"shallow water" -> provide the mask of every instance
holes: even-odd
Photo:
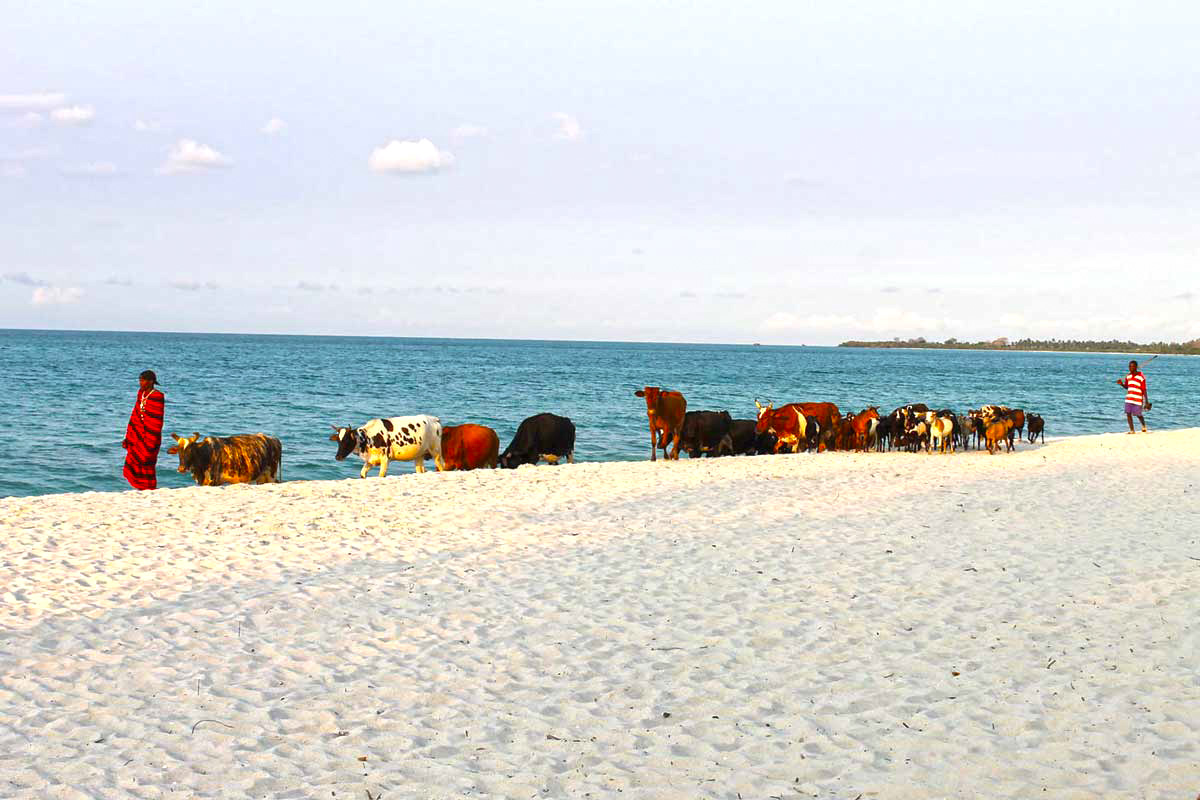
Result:
[[[447,424],[475,422],[496,428],[504,448],[522,418],[545,410],[571,417],[577,427],[577,460],[624,460],[648,458],[649,439],[644,404],[632,391],[649,383],[683,391],[691,409],[727,409],[737,418],[753,418],[755,398],[781,402],[829,400],[848,410],[876,404],[884,411],[909,402],[961,409],[995,401],[1043,414],[1049,437],[1123,430],[1123,392],[1114,382],[1124,375],[1127,355],[1095,354],[568,342],[84,332],[0,331],[0,496],[124,489],[121,441],[142,369],[155,369],[167,392],[166,432],[223,435],[261,431],[281,438],[284,450],[283,474],[286,481],[357,476],[362,462],[334,462],[330,424],[357,425],[373,417],[431,413]],[[1193,401],[1200,393],[1200,358],[1164,355],[1146,368],[1154,409],[1146,419],[1155,428],[1195,426]],[[176,474],[164,449],[159,462],[159,486],[189,486],[190,476]],[[411,471],[411,465],[395,465],[391,472]]]

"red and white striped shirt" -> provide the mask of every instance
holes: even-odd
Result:
[[[1127,391],[1125,402],[1138,405],[1144,405],[1146,389],[1146,379],[1143,373],[1137,372],[1126,377],[1125,384]]]

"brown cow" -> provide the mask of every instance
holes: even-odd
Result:
[[[442,429],[442,438],[441,451],[446,470],[470,470],[482,468],[496,468],[499,450],[499,441],[497,433],[489,427],[475,424],[464,424],[455,426],[447,426]]]
[[[755,431],[757,435],[773,434],[775,440],[772,453],[778,454],[782,446],[791,445],[797,453],[807,449],[807,421],[798,404],[786,404],[777,409],[769,404],[764,407],[756,400],[758,415]]]
[[[205,437],[202,441],[198,433],[183,438],[171,433],[176,444],[167,450],[169,454],[177,454],[179,458],[178,473],[191,472],[198,486],[216,486],[239,483],[262,483],[280,482],[282,446],[279,440],[261,433],[236,435],[228,437]]]
[[[841,419],[841,415],[836,404],[825,402],[810,402],[806,403],[788,404],[795,406],[803,417],[814,417],[818,424],[820,433],[820,440],[818,444],[818,452],[825,450],[829,442],[833,440],[836,434],[837,425]],[[764,407],[756,402],[761,416]],[[773,407],[769,404],[765,407],[769,409]]]
[[[985,430],[985,439],[989,454],[994,454],[1006,446],[1010,452],[1013,448],[1011,437],[1013,422],[1009,417],[993,417],[988,420]]]
[[[634,392],[635,396],[645,398],[651,438],[651,460],[656,461],[656,448],[661,447],[664,453],[664,460],[678,460],[681,433],[687,405],[686,400],[680,392],[648,386]],[[667,440],[674,442],[671,454],[667,454]]]
[[[853,415],[852,423],[856,449],[866,452],[873,445],[879,418],[877,407],[869,407],[856,415]]]

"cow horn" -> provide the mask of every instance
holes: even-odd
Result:
[[[760,402],[756,397],[755,400],[755,404],[757,408],[761,411],[763,407]]]
[[[194,432],[192,438],[191,436],[191,441],[194,443],[199,439],[200,435],[198,432]]]
[[[334,425],[331,424],[330,427],[335,431],[340,431],[340,429],[338,426]]]
[[[170,435],[174,441],[178,442],[181,439],[175,433],[171,433]]]

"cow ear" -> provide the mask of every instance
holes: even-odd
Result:
[[[635,396],[640,397],[644,397],[645,395],[645,391],[641,389],[634,391]]]
[[[335,433],[333,434],[332,434],[328,437],[330,441],[339,441],[340,436],[336,433]]]
[[[173,455],[178,454],[178,446],[173,446],[168,449],[167,453]]]

